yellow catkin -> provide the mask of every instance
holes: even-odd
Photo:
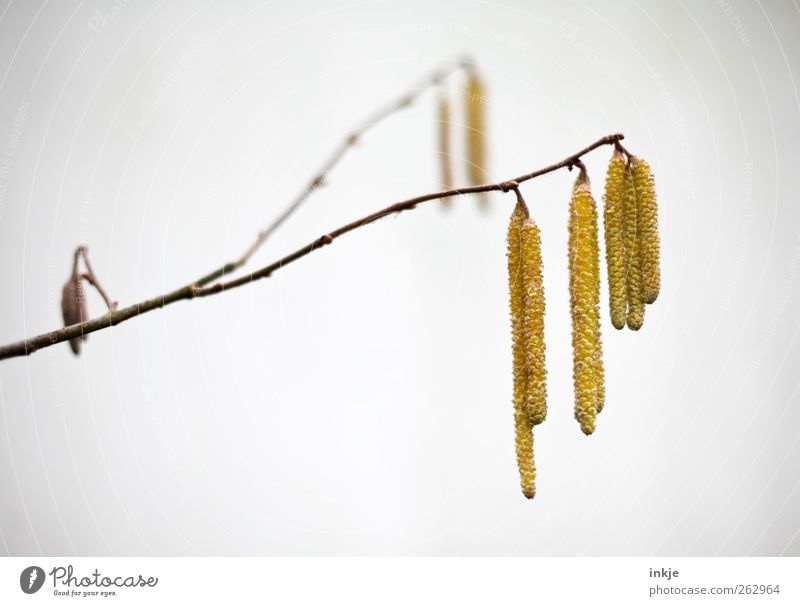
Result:
[[[573,188],[569,217],[569,259],[570,301],[572,321],[573,363],[573,377],[575,397],[575,417],[586,435],[593,433],[598,409],[602,409],[604,398],[604,384],[602,360],[602,347],[599,316],[599,246],[597,242],[597,212],[585,171],[581,170]]]
[[[544,295],[542,279],[541,246],[539,229],[532,220],[526,217],[527,212],[520,201],[511,214],[508,231],[508,264],[511,319],[514,391],[515,449],[522,493],[531,500],[535,494],[535,469],[533,451],[533,425],[543,421],[546,414],[546,398],[544,352]]]
[[[522,205],[518,203],[511,215],[508,228],[508,261],[510,310],[512,329],[513,383],[513,403],[515,426],[515,450],[522,491],[527,498],[532,498],[535,494],[535,470],[533,458],[533,439],[532,430],[533,424],[525,408],[527,389],[526,356],[526,342],[524,326],[525,292],[525,271],[523,259],[523,224],[526,214]]]
[[[522,263],[522,246],[521,231],[525,213],[521,205],[517,204],[512,213],[509,221],[507,241],[508,251],[507,255],[508,267],[512,345],[513,369],[513,401],[515,410],[522,410],[526,399],[525,344],[523,329],[524,305],[524,283]]]
[[[534,498],[536,490],[535,486],[536,470],[534,460],[534,451],[533,426],[529,417],[523,410],[515,410],[515,447],[521,487],[524,496],[529,499]]]
[[[605,378],[602,351],[602,347],[600,321],[600,257],[599,242],[598,215],[596,205],[592,197],[592,237],[593,253],[592,258],[594,266],[593,271],[596,278],[594,287],[597,304],[595,308],[595,314],[593,318],[594,325],[596,330],[597,338],[594,343],[594,354],[596,385],[596,410],[598,414],[603,410],[605,402]]]
[[[637,231],[642,280],[641,293],[642,301],[647,304],[653,303],[658,296],[660,289],[660,247],[658,229],[658,213],[653,174],[648,163],[639,157],[631,157],[631,169],[638,210]]]
[[[526,218],[523,222],[521,233],[523,292],[523,319],[522,323],[525,346],[526,396],[524,408],[533,426],[542,423],[546,416],[546,383],[544,321],[545,303],[542,273],[542,263],[540,231],[532,219]]]
[[[626,260],[627,308],[627,324],[630,329],[637,330],[643,325],[644,317],[644,304],[641,292],[641,267],[638,240],[638,210],[633,176],[629,165],[625,172],[625,238]]]
[[[442,93],[439,98],[437,111],[438,125],[438,147],[440,163],[441,177],[441,185],[443,189],[452,189],[453,184],[451,158],[450,137],[450,109],[449,102],[446,95]],[[442,198],[442,205],[446,206],[450,206],[452,198]]]
[[[471,185],[483,184],[486,180],[486,159],[484,113],[484,97],[483,86],[477,73],[473,71],[468,75],[465,93],[466,113],[466,140],[467,172]],[[481,193],[478,199],[480,204],[484,209],[488,204],[488,197],[487,193]]]
[[[622,151],[616,149],[608,166],[604,197],[604,219],[606,254],[606,261],[608,273],[609,305],[612,325],[617,329],[624,328],[626,321],[627,294],[626,276],[624,193],[625,161]]]

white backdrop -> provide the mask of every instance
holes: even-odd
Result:
[[[177,304],[91,336],[79,359],[64,344],[0,364],[0,549],[13,555],[298,554],[800,555],[797,343],[800,222],[797,134],[800,126],[798,10],[791,2],[314,2],[4,2],[0,6],[0,340],[7,343],[60,325],[59,295],[76,244],[88,243],[94,267],[112,296],[124,305],[173,289],[236,256],[300,189],[349,129],[438,65],[466,52],[476,59],[485,78],[491,177],[502,180],[561,159],[605,134],[624,131],[628,148],[652,162],[660,198],[663,291],[638,333],[615,331],[603,313],[608,402],[593,437],[582,436],[572,416],[571,358],[566,265],[566,211],[572,175],[563,170],[522,187],[543,233],[550,414],[536,434],[538,497],[531,503],[520,495],[514,459],[504,235],[512,196],[494,195],[489,214],[464,197],[446,214],[436,203],[362,229],[256,285],[208,299]],[[428,93],[412,108],[376,127],[333,173],[328,184],[253,258],[252,267],[266,264],[328,230],[393,201],[440,188],[435,160],[434,95]],[[585,157],[599,199],[610,149]],[[93,292],[89,309],[99,315],[103,304]],[[448,80],[454,97],[464,79]]]

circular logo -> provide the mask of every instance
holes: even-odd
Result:
[[[38,591],[43,586],[45,579],[45,572],[41,567],[35,566],[29,566],[23,570],[20,576],[20,586],[23,592],[27,594],[32,594]]]

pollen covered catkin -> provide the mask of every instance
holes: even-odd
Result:
[[[520,479],[520,483],[523,494],[526,498],[530,499],[534,498],[536,490],[535,488],[536,470],[534,460],[534,449],[533,426],[529,417],[524,411],[517,409],[514,411],[515,423],[515,444],[516,456]]]
[[[482,83],[476,71],[471,71],[468,76],[467,84],[465,92],[466,112],[466,141],[467,173],[471,184],[476,185],[485,182],[486,159],[484,113],[484,95]],[[488,204],[488,197],[486,193],[481,193],[478,199],[481,206],[485,208]]]
[[[511,323],[513,370],[513,401],[515,411],[522,411],[526,400],[527,378],[525,368],[525,341],[523,332],[524,306],[524,283],[522,261],[522,226],[525,213],[523,207],[518,202],[511,215],[508,228],[507,241],[508,250],[507,254],[508,268]]]
[[[588,435],[594,432],[597,411],[602,408],[604,396],[601,335],[599,317],[599,247],[597,240],[597,215],[595,203],[592,197],[587,174],[582,169],[574,184],[569,213],[569,263],[570,301],[572,321],[573,361],[573,378],[575,397],[575,417],[584,433]]]
[[[644,317],[644,304],[641,291],[642,279],[639,245],[638,226],[639,222],[637,197],[632,172],[629,166],[626,167],[624,183],[625,191],[625,237],[626,259],[627,309],[627,324],[630,329],[637,330],[643,325]]]
[[[605,381],[602,351],[600,320],[600,259],[599,240],[598,215],[596,205],[592,197],[592,238],[593,252],[592,259],[594,263],[594,267],[593,272],[596,278],[595,288],[597,305],[596,308],[596,317],[594,321],[598,337],[595,341],[594,357],[597,392],[596,393],[596,410],[598,414],[603,410],[605,402]]]
[[[541,424],[546,416],[546,383],[544,321],[545,303],[542,273],[541,241],[539,228],[529,217],[522,222],[521,234],[523,293],[523,319],[522,324],[525,347],[526,395],[524,409],[533,425]]]
[[[626,275],[624,188],[625,170],[625,160],[621,150],[615,150],[608,167],[604,198],[604,219],[606,254],[606,260],[608,275],[609,305],[612,325],[617,329],[624,328],[626,321],[627,294]]]
[[[523,250],[523,225],[526,213],[522,204],[518,203],[511,214],[507,235],[510,308],[512,331],[513,382],[513,403],[515,427],[515,445],[516,457],[522,491],[526,498],[532,499],[535,494],[535,469],[533,457],[533,423],[525,408],[527,397],[526,346],[525,328],[526,282],[525,254]]]
[[[637,235],[641,268],[641,296],[643,303],[652,304],[658,296],[660,289],[660,246],[658,230],[658,213],[653,174],[648,163],[641,158],[633,156],[631,160],[631,169],[633,182],[637,203]]]
[[[443,189],[451,189],[453,185],[450,142],[450,109],[449,102],[446,95],[443,92],[439,97],[437,110],[438,126],[438,142],[441,176],[441,184]],[[449,207],[452,201],[450,198],[442,198],[442,205]]]

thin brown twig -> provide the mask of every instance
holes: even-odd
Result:
[[[238,269],[247,263],[254,254],[264,243],[293,213],[298,210],[317,189],[324,184],[330,172],[358,142],[365,133],[392,115],[408,107],[430,88],[438,85],[449,75],[461,69],[472,69],[472,65],[467,58],[456,59],[451,65],[438,69],[422,80],[399,98],[376,111],[359,125],[349,132],[308,183],[288,206],[266,227],[259,232],[255,240],[238,259],[223,265],[195,281],[194,285],[203,286]]]
[[[103,299],[106,304],[109,311],[115,311],[118,305],[117,301],[112,301],[100,283],[90,263],[88,255],[88,247],[84,245],[78,247],[76,254],[76,260],[79,253],[82,257],[87,271],[81,274],[82,278],[86,280],[96,289]]]
[[[601,138],[578,152],[555,164],[512,179],[496,183],[447,190],[423,195],[399,202],[347,224],[321,236],[305,246],[261,269],[241,278],[204,287],[196,283],[188,285],[166,294],[120,309],[111,311],[103,316],[0,347],[0,360],[30,354],[38,350],[72,338],[114,326],[131,318],[178,301],[217,294],[268,277],[281,268],[333,242],[336,238],[390,215],[412,209],[427,201],[476,193],[495,191],[506,192],[517,189],[521,183],[560,169],[575,166],[582,156],[599,147],[615,143],[625,137],[619,133]]]

